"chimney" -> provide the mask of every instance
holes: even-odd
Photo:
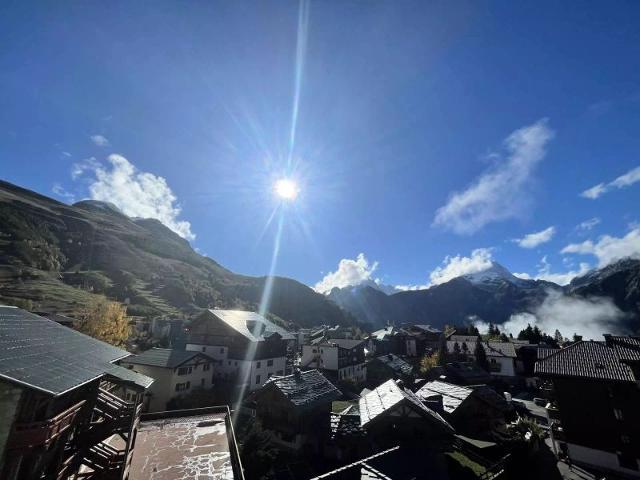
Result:
[[[606,346],[612,347],[611,346],[613,345],[612,336],[611,334],[603,334],[604,338],[605,338],[605,342]]]

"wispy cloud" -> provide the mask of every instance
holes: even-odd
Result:
[[[103,164],[91,158],[73,166],[71,176],[75,179],[89,175],[89,189],[92,199],[111,202],[115,205],[125,214],[132,217],[153,218],[158,220],[182,237],[191,240],[196,239],[189,222],[177,219],[181,213],[181,207],[177,202],[177,198],[168,185],[165,178],[146,172],[141,172],[122,155],[112,154],[107,158],[108,165]]]
[[[556,228],[553,226],[551,226],[541,231],[528,234],[521,238],[515,240],[520,247],[529,249],[534,248],[540,245],[548,242],[552,239],[556,232]]]
[[[52,192],[57,196],[70,203],[76,202],[75,201],[75,196],[73,193],[69,192],[59,183],[55,183],[52,188]]]
[[[640,258],[640,227],[635,227],[623,237],[617,237],[606,235],[602,236],[595,242],[591,240],[587,240],[581,243],[576,243],[570,244],[563,248],[561,252],[567,254],[572,254],[593,255],[598,259],[599,267],[603,267],[616,261],[627,257],[636,258]]]
[[[337,270],[326,274],[323,279],[314,286],[315,291],[322,293],[328,293],[334,288],[343,288],[349,286],[356,286],[368,281],[373,281],[373,274],[378,266],[378,262],[370,263],[362,252],[354,259],[343,259],[339,262]]]
[[[467,257],[459,255],[453,256],[447,256],[442,263],[442,265],[433,270],[430,275],[431,284],[434,285],[442,284],[460,276],[484,271],[492,266],[492,256],[491,249],[487,248],[480,248],[472,251],[471,256]]]
[[[589,264],[585,262],[580,263],[577,270],[571,270],[564,272],[552,272],[551,264],[547,261],[547,256],[544,256],[538,266],[538,272],[534,275],[527,273],[514,273],[513,275],[519,278],[530,280],[528,279],[542,280],[552,282],[562,286],[569,284],[574,278],[585,274],[592,268]]]
[[[490,223],[504,220],[522,215],[531,201],[529,186],[534,168],[544,158],[546,146],[555,134],[547,125],[546,118],[515,131],[506,138],[503,145],[504,153],[491,155],[498,159],[497,163],[477,179],[464,191],[454,193],[445,205],[437,210],[434,224],[459,234],[472,234]]]
[[[105,147],[110,146],[110,142],[109,141],[105,136],[99,134],[95,134],[90,137],[91,141],[97,146],[101,147]]]
[[[596,199],[603,195],[603,194],[615,189],[622,189],[630,186],[640,181],[640,166],[632,169],[608,183],[600,183],[582,192],[580,196],[590,199]]]
[[[601,219],[597,217],[593,217],[593,218],[586,220],[582,222],[576,226],[576,230],[577,230],[581,232],[585,232],[590,231],[599,224],[601,223]]]

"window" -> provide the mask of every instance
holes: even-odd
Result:
[[[235,362],[235,366],[237,367],[238,366],[238,362],[236,360]]]
[[[312,349],[312,353],[317,353],[317,350],[316,349]]]
[[[271,359],[267,361],[267,366],[273,366],[273,360]]]
[[[203,365],[203,371],[209,371],[211,367],[211,364],[207,363]]]
[[[279,370],[276,372],[278,376],[282,376],[283,374],[283,370]]]
[[[256,365],[256,368],[261,368],[261,363],[259,360]]]
[[[175,391],[178,392],[187,390],[191,384],[188,382],[185,383],[177,383],[175,387]]]
[[[629,445],[631,442],[631,440],[629,436],[627,435],[621,435],[621,442],[626,445]]]
[[[613,410],[615,418],[620,421],[623,420],[623,415],[622,410],[618,408],[614,408]]]
[[[180,367],[178,370],[178,374],[179,376],[191,374],[192,372],[192,367]]]
[[[260,384],[260,382],[261,376],[259,375],[256,376],[256,380],[255,382],[256,384]]]
[[[205,352],[206,351],[206,347],[204,345],[201,349],[202,352]]]
[[[221,347],[220,349],[220,353],[224,354],[224,347]]]
[[[230,366],[231,365],[231,361],[228,361],[228,365]]]
[[[205,379],[203,377],[201,380],[201,387],[204,387],[205,383]]]

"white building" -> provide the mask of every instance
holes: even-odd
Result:
[[[131,356],[121,361],[121,365],[154,379],[153,383],[146,393],[144,403],[145,410],[149,412],[163,411],[168,409],[167,404],[170,400],[187,394],[198,388],[212,388],[214,381],[212,366],[214,362],[211,358],[200,352],[154,348],[137,355]]]
[[[306,368],[316,368],[322,370],[326,373],[330,373],[335,379],[339,380],[350,381],[358,383],[366,381],[365,346],[365,340],[337,339],[330,339],[310,345],[304,345],[302,351],[301,367]]]
[[[214,371],[215,377],[251,391],[255,390],[261,386],[272,376],[281,376],[286,374],[287,366],[287,350],[296,348],[294,335],[258,314],[253,312],[232,310],[207,310],[192,322],[190,337],[186,348],[190,351],[202,352],[215,360]]]
[[[490,368],[490,374],[496,376],[507,376],[511,377],[516,375],[515,365],[516,355],[515,345],[510,342],[484,341],[482,342]],[[451,354],[466,354],[474,357],[478,336],[468,336],[452,335],[447,342],[447,351]]]

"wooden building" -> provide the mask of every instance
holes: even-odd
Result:
[[[279,445],[296,451],[300,450],[310,453],[319,452],[330,435],[330,418],[332,402],[340,398],[342,394],[332,383],[317,370],[300,371],[296,369],[292,375],[273,377],[261,388],[251,396],[256,406],[256,417],[261,427],[273,433],[273,438]]]
[[[124,479],[128,477],[132,449],[140,415],[143,393],[154,380],[113,364],[130,353],[97,340],[54,322],[14,307],[0,306],[0,476],[3,480],[26,479],[63,479],[83,471],[83,479]],[[116,395],[126,389],[130,392],[129,401],[120,398]],[[118,437],[118,448],[107,440]]]
[[[535,372],[540,378],[553,382],[551,412],[558,410],[559,415],[549,415],[555,419],[550,426],[555,452],[567,454],[574,463],[608,472],[633,477],[640,477],[640,337],[616,336],[605,335],[605,341],[580,341],[566,348],[550,351],[536,362]]]
[[[428,406],[439,413],[456,428],[458,433],[476,438],[492,438],[506,433],[506,425],[514,413],[513,407],[500,395],[489,386],[469,387],[461,386],[439,381],[430,381],[414,393]]]

